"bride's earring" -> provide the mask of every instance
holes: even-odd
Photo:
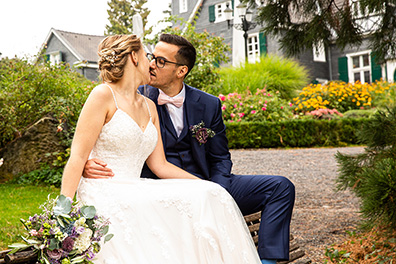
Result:
[[[138,67],[139,63],[140,62],[136,62],[136,67]]]

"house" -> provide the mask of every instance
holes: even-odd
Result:
[[[308,71],[313,82],[323,82],[331,80],[342,80],[348,82],[360,81],[369,83],[382,78],[391,82],[395,81],[396,75],[396,64],[395,60],[388,60],[384,65],[377,65],[369,47],[367,39],[359,47],[349,48],[341,50],[334,44],[330,45],[329,47],[309,50],[295,58],[301,65],[305,66]],[[242,23],[241,18],[235,14],[236,8],[240,3],[240,0],[172,0],[172,14],[181,17],[190,22],[195,21],[195,27],[198,32],[202,32],[205,30],[217,36],[223,37],[225,42],[230,45],[232,49],[231,60],[234,67],[245,61],[245,50],[244,31],[235,28]],[[271,54],[283,55],[277,40],[280,36],[265,36],[260,30],[260,24],[247,31],[247,41],[248,61],[253,62],[260,59],[260,55]],[[369,28],[373,26],[378,18],[375,14],[369,17],[362,17],[360,20],[361,26]],[[234,10],[232,14],[232,20],[233,27],[229,27],[226,17],[225,12],[228,7]],[[248,8],[253,12],[253,18],[258,7],[265,1],[256,1],[256,5]],[[350,0],[352,6],[358,10],[358,0]],[[336,0],[339,4],[343,1]],[[368,39],[369,34],[365,34]]]
[[[64,62],[70,65],[70,67],[90,80],[97,81],[99,76],[98,67],[98,60],[97,49],[99,44],[106,36],[99,36],[68,32],[51,28],[51,29],[42,46],[40,52],[46,55],[46,58],[53,64]]]

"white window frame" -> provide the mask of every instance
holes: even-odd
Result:
[[[224,2],[218,3],[214,5],[215,7],[215,23],[223,22],[226,21],[224,11],[227,7],[227,3],[229,6],[229,8],[232,8],[232,4],[231,1],[226,1]],[[234,17],[230,18],[233,19],[233,18]],[[236,12],[235,10],[234,12]]]
[[[313,60],[316,62],[326,62],[326,58],[324,45],[322,41],[321,40],[318,44],[313,46]]]
[[[355,77],[355,73],[360,73],[360,79],[361,83],[367,83],[367,82],[364,78],[364,72],[368,71],[369,73],[369,78],[368,83],[372,83],[371,58],[371,50],[367,50],[361,52],[351,53],[346,55],[348,59],[348,73],[349,81],[350,83],[354,83],[356,82]],[[353,67],[353,58],[355,57],[359,57],[359,61],[360,67],[356,68]],[[363,63],[363,55],[367,55],[368,57],[368,65],[364,66]]]
[[[250,63],[254,63],[260,61],[260,42],[259,35],[258,33],[248,34],[247,44],[248,54],[248,62]],[[251,42],[250,43],[251,40],[256,40]]]
[[[186,0],[179,0],[179,13],[184,13],[188,11],[188,1]]]
[[[62,62],[61,59],[61,52],[59,51],[55,51],[57,52],[53,52],[49,53],[49,60],[51,65],[57,65],[61,63]]]

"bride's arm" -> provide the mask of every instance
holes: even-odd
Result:
[[[98,136],[105,122],[109,107],[109,97],[106,90],[99,86],[92,91],[84,105],[78,120],[71,148],[71,151],[69,159],[64,169],[62,180],[61,193],[62,194],[68,197],[73,198],[76,191],[86,162]]]
[[[154,174],[160,178],[165,179],[177,178],[182,179],[201,179],[187,172],[172,164],[167,161],[165,156],[161,134],[158,115],[155,104],[150,100],[150,110],[152,114],[152,119],[154,124],[157,129],[158,133],[158,141],[156,146],[154,150],[151,154],[146,161],[147,165]]]

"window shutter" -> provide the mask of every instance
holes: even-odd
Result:
[[[231,0],[232,14],[234,17],[234,0]]]
[[[347,83],[349,82],[348,71],[348,58],[346,57],[342,57],[338,58],[338,66],[339,80],[343,81]]]
[[[215,7],[216,6],[213,5],[209,6],[209,22],[214,22],[216,18],[215,15]]]
[[[371,72],[372,82],[379,81],[382,77],[382,69],[380,65],[376,64],[375,60],[376,60],[375,54],[371,53]]]
[[[265,35],[263,34],[265,33],[260,32],[259,35],[260,54],[260,56],[266,55],[267,53],[267,39]]]

